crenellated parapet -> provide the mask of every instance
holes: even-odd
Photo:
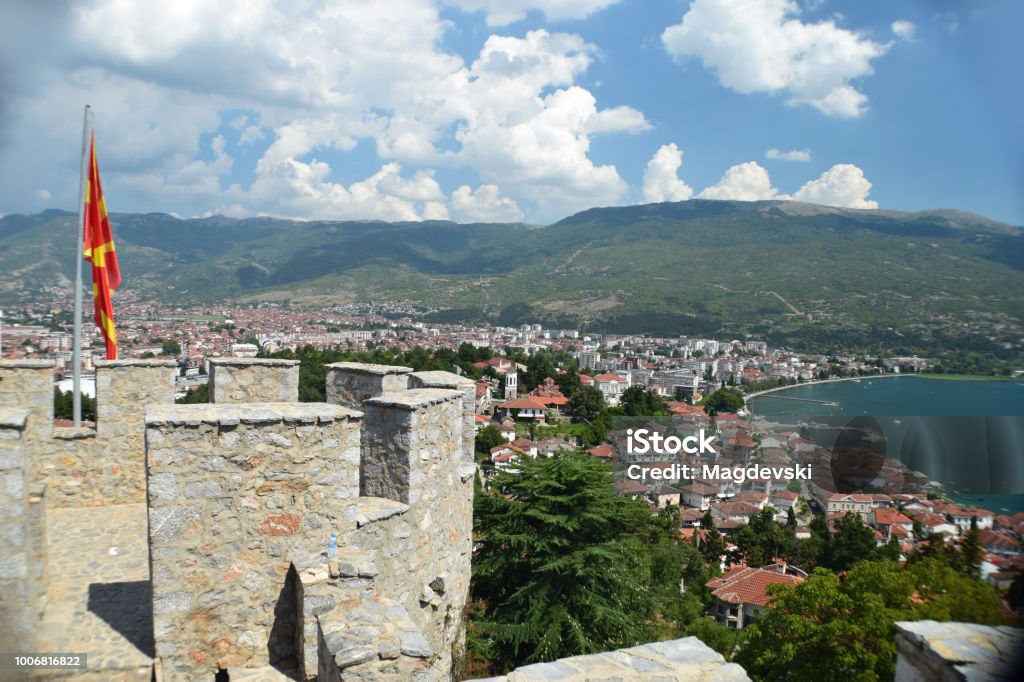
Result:
[[[456,388],[409,388],[409,369],[339,363],[328,378],[349,397],[369,395],[354,408],[337,404],[270,402],[164,406],[150,405],[146,412],[146,453],[155,642],[165,679],[193,679],[228,669],[229,673],[274,666],[321,679],[450,679],[454,651],[462,646],[462,615],[468,595],[474,467],[466,450],[464,388],[457,376],[427,378]],[[337,558],[329,562],[325,545],[330,532],[338,534]]]
[[[385,393],[406,390],[409,386],[409,375],[413,370],[407,367],[369,364],[350,362],[342,362],[326,365],[326,401],[329,403],[358,408],[368,399]]]
[[[462,621],[469,587],[474,464],[472,455],[474,386],[469,380],[443,372],[413,372],[411,368],[342,363],[328,367],[326,403],[298,403],[298,361],[221,359],[211,362],[210,404],[175,405],[173,401],[174,361],[134,360],[97,363],[97,422],[79,427],[53,426],[53,363],[33,361],[0,361],[0,475],[8,498],[0,508],[6,553],[0,560],[0,619],[10,640],[30,651],[46,594],[45,506],[72,508],[142,502],[148,518],[154,649],[163,680],[203,679],[225,669],[234,678],[275,668],[296,678],[330,680],[448,680],[464,642]],[[338,534],[337,556],[328,560],[325,547],[330,533]]]
[[[209,371],[208,386],[211,403],[298,402],[299,386],[299,360],[260,358],[211,358],[209,362]]]
[[[233,670],[279,664],[297,659],[297,616],[288,579],[290,558],[320,552],[326,533],[345,524],[346,508],[357,503],[361,413],[341,407],[319,403],[261,403],[218,405],[180,405],[148,408],[146,415],[146,431],[154,637],[167,679],[194,679],[214,674],[218,669]]]
[[[38,583],[33,574],[32,559],[39,539],[33,537],[28,485],[28,453],[26,445],[26,433],[31,414],[29,410],[2,406],[0,410],[0,535],[4,540],[3,552],[0,556],[0,640],[9,651],[33,652],[35,644],[35,624],[38,594]]]

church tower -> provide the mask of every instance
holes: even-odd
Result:
[[[505,386],[504,397],[506,401],[517,399],[518,387],[517,389],[518,376],[515,364],[505,373]]]

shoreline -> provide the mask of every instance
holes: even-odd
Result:
[[[771,388],[744,395],[745,408],[749,401],[757,397],[785,390],[815,385],[829,383],[849,381],[860,381],[876,379],[923,376],[918,374],[880,374],[858,377],[845,377],[810,381]]]
[[[891,378],[908,378],[931,379],[951,381],[974,381],[978,382],[993,381],[999,382],[1012,381],[1012,377],[976,375],[948,374],[911,373],[913,374],[882,374],[853,377],[844,377],[810,381],[771,388],[744,395],[745,408],[752,399],[769,394],[790,389],[821,384],[848,381],[860,381]]]

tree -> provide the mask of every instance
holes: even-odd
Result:
[[[816,569],[807,580],[794,587],[769,585],[768,593],[773,596],[771,607],[763,617],[749,626],[746,641],[736,659],[755,680],[868,680],[891,679],[896,651],[895,638],[890,635],[893,626],[881,596],[868,592],[855,599],[844,591],[837,576],[825,569]]]
[[[717,528],[710,510],[706,510],[702,519],[701,525],[705,532],[705,539],[700,549],[707,563],[715,567],[720,566],[722,556],[725,552],[726,546],[725,541],[720,532]]]
[[[208,403],[209,401],[208,384],[201,384],[194,390],[188,391],[183,397],[175,400],[176,403],[183,404]]]
[[[503,670],[525,663],[619,648],[640,643],[653,633],[648,619],[656,604],[651,590],[646,589],[651,579],[651,555],[644,547],[649,540],[651,517],[644,504],[613,494],[609,466],[579,453],[557,458],[524,460],[519,474],[500,473],[491,487],[502,494],[478,494],[474,504],[477,545],[473,563],[472,596],[481,602],[478,619],[474,619],[470,646]]]
[[[605,406],[603,395],[599,389],[591,386],[580,386],[569,398],[568,408],[576,418],[589,421],[595,419],[601,412]]]
[[[750,522],[735,532],[730,538],[737,546],[749,565],[756,566],[762,566],[770,563],[777,557],[788,553],[790,542],[782,527],[773,520],[774,511],[772,507],[767,507],[751,518]]]
[[[658,395],[652,391],[645,390],[636,386],[625,389],[620,398],[620,403],[627,416],[664,416],[668,414],[668,408],[664,400]]]
[[[54,419],[73,419],[73,392],[70,391],[64,392],[54,388]],[[83,420],[95,421],[96,417],[96,400],[83,393],[81,395],[81,416]]]
[[[826,569],[816,569],[806,581],[794,587],[770,586],[767,591],[774,595],[769,612],[749,627],[748,638],[736,659],[755,680],[884,680],[893,678],[896,653],[895,621],[928,619],[996,624],[1004,622],[997,593],[991,586],[956,571],[936,560],[925,560],[905,567],[893,561],[864,561],[851,568],[843,581]]]
[[[836,571],[843,571],[850,568],[859,561],[871,557],[875,551],[876,543],[873,530],[863,523],[859,515],[852,513],[849,513],[835,521],[835,530],[826,545],[823,560],[824,565]]]
[[[162,354],[176,357],[181,354],[181,347],[177,340],[171,339],[162,341]]]
[[[502,445],[508,442],[501,432],[499,427],[493,423],[482,428],[475,438],[475,451],[479,454],[489,454],[492,448]]]
[[[964,533],[960,542],[960,550],[962,557],[962,562],[963,570],[970,575],[976,577],[980,577],[981,564],[985,551],[980,542],[979,532],[976,516],[972,516],[969,530]]]
[[[729,388],[720,388],[710,395],[704,398],[700,403],[706,408],[712,410],[716,413],[734,413],[739,411],[744,405],[744,400],[742,395],[737,389]]]

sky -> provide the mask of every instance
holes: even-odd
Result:
[[[1024,226],[1024,90],[1022,86],[1024,3],[1014,0],[342,0],[179,0],[159,3],[124,0],[14,0],[0,4],[0,215],[77,207],[84,104],[93,109],[97,156],[108,207],[113,212],[165,212],[182,217],[267,215],[304,219],[503,221],[548,224],[586,208],[692,199],[790,199],[845,207],[914,210],[955,207]]]

